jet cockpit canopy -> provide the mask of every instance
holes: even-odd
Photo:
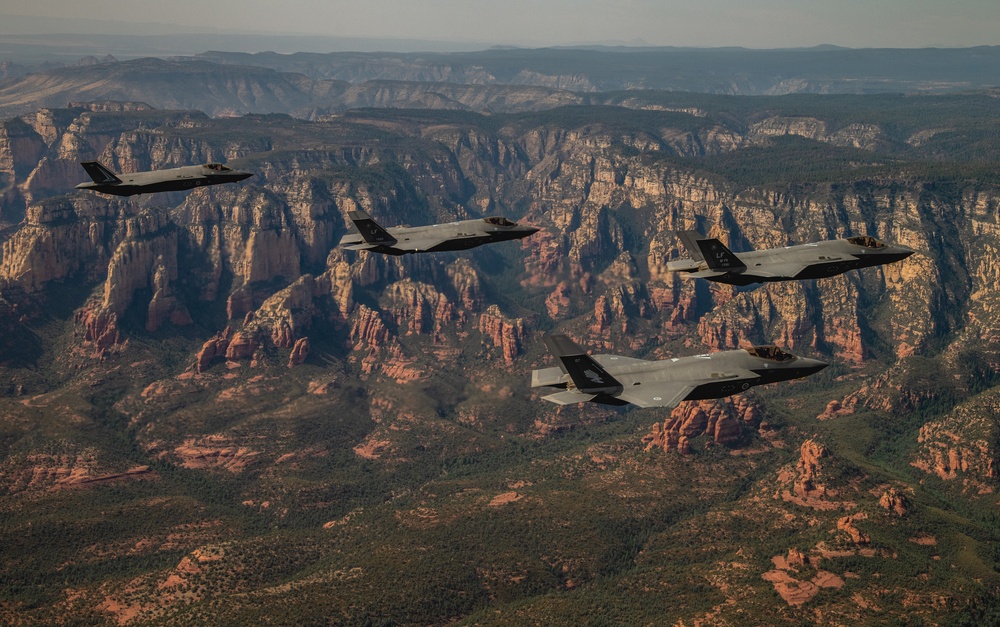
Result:
[[[488,217],[483,219],[486,223],[497,226],[501,226],[505,227],[516,226],[516,223],[509,220],[503,217],[497,217]]]
[[[204,165],[205,168],[211,170],[221,172],[225,172],[232,171],[230,168],[220,163],[209,163]]]
[[[745,350],[752,356],[772,361],[782,362],[792,360],[795,356],[783,351],[775,345],[766,345],[762,346],[754,346]]]
[[[853,244],[873,249],[882,248],[887,245],[872,236],[857,236],[846,239],[847,241]]]

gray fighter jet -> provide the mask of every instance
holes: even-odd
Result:
[[[611,405],[632,404],[641,407],[674,408],[682,401],[719,398],[739,393],[755,386],[804,377],[820,371],[828,365],[823,361],[791,355],[772,345],[655,361],[650,361],[614,355],[590,355],[564,334],[544,337],[547,347],[557,358],[559,366],[532,371],[532,386],[557,388],[563,390],[542,398],[560,405],[589,402]]]
[[[518,224],[502,217],[492,217],[416,227],[406,227],[402,226],[383,228],[365,211],[350,211],[349,216],[358,229],[358,233],[346,234],[340,242],[340,247],[352,250],[363,250],[393,255],[401,255],[411,253],[466,250],[484,244],[523,238],[537,232],[537,228]]]
[[[201,186],[238,182],[252,176],[252,173],[238,171],[218,163],[213,163],[175,168],[117,175],[98,161],[80,163],[94,182],[77,184],[76,189],[86,189],[110,195],[129,196],[146,193],[189,190]]]
[[[913,254],[913,250],[903,246],[887,244],[871,236],[862,236],[735,254],[717,239],[707,238],[697,231],[677,231],[678,236],[692,258],[669,262],[668,269],[685,273],[685,278],[702,278],[712,281],[742,286],[758,283],[778,281],[825,278],[855,269],[900,261]]]

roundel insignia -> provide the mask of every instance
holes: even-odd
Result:
[[[657,401],[661,401],[662,399],[662,397],[656,396],[655,398],[654,396],[652,400]]]

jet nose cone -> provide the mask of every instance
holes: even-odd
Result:
[[[254,174],[249,172],[237,172],[236,175],[237,180],[241,181],[251,177],[255,175]]]
[[[797,366],[808,370],[810,375],[816,373],[824,369],[829,366],[829,364],[819,360],[808,358],[800,358],[800,364]]]
[[[889,251],[888,255],[891,261],[894,262],[900,261],[907,258],[915,253],[915,250],[905,246],[897,246],[899,245],[893,247],[891,251]]]
[[[536,227],[528,226],[522,226],[521,228],[525,234],[527,237],[527,235],[531,235],[538,232],[540,229]]]

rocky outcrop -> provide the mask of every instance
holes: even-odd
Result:
[[[822,459],[829,456],[829,451],[824,445],[810,439],[803,442],[800,448],[800,458],[796,467],[802,482],[811,482],[818,476],[822,467]]]
[[[909,510],[909,499],[901,492],[895,488],[888,488],[881,496],[878,504],[890,514],[894,514],[899,517],[905,516]]]
[[[870,544],[870,537],[859,529],[855,523],[859,521],[867,519],[867,515],[863,513],[859,513],[848,516],[842,517],[837,520],[837,527],[838,531],[845,532],[850,539],[851,542],[857,545],[866,545]]]
[[[992,492],[997,475],[996,463],[997,455],[995,445],[998,428],[996,416],[1000,414],[1000,390],[990,390],[960,405],[941,419],[926,423],[920,429],[917,440],[918,448],[910,464],[945,481],[961,480],[963,489],[972,493],[987,494]]]
[[[841,577],[833,573],[818,568],[822,560],[820,557],[806,554],[795,548],[788,550],[787,556],[780,555],[771,558],[775,568],[762,574],[762,578],[772,584],[776,591],[789,606],[798,607],[808,602],[819,593],[822,588],[840,589],[845,583]],[[802,576],[812,571],[814,568],[816,573],[809,579]]]
[[[308,337],[302,337],[297,340],[293,346],[289,356],[288,367],[291,368],[304,363],[309,354],[310,346]]]
[[[74,322],[83,327],[82,340],[94,348],[98,356],[102,355],[123,341],[118,326],[118,319],[117,315],[100,306],[89,306],[77,311]]]
[[[800,456],[794,467],[787,466],[779,472],[778,482],[781,486],[774,496],[790,503],[820,511],[842,510],[856,508],[856,502],[845,500],[836,500],[845,489],[840,486],[830,486],[824,478],[824,467],[831,454],[826,446],[812,439],[807,439],[800,447]]]
[[[312,325],[314,317],[319,313],[314,301],[319,294],[319,286],[310,274],[300,277],[290,285],[276,292],[262,303],[245,325],[247,329],[257,331],[260,336],[269,338],[273,346],[281,348],[291,348],[307,329]]]
[[[416,380],[422,377],[421,369],[415,367],[415,360],[408,355],[377,312],[364,305],[359,305],[352,318],[348,337],[353,346],[353,352],[350,359],[360,364],[361,372],[365,375],[380,373],[401,383]]]
[[[241,330],[234,333],[228,343],[225,353],[226,359],[232,361],[247,360],[251,358],[260,344],[259,337],[257,333],[251,330]]]
[[[479,324],[479,331],[484,336],[484,344],[488,341],[495,348],[499,350],[504,362],[508,365],[513,364],[515,359],[521,352],[522,342],[526,332],[526,322],[520,318],[511,319],[501,312],[498,306],[494,304],[489,306],[480,317]]]
[[[690,453],[690,440],[706,434],[716,443],[728,446],[735,446],[743,440],[747,431],[757,425],[761,418],[761,410],[752,400],[745,396],[737,396],[725,399],[685,402],[673,409],[670,416],[662,423],[654,423],[650,434],[643,437],[642,441],[646,443],[646,450],[659,449],[666,451],[686,449]],[[688,444],[682,448],[682,441]]]
[[[173,449],[172,453],[178,460],[180,465],[186,468],[197,469],[213,469],[224,470],[237,475],[242,472],[257,459],[260,453],[247,447],[234,444],[222,436],[209,436],[201,439],[187,439],[180,445]]]
[[[225,357],[232,337],[232,327],[226,327],[223,331],[205,342],[195,358],[195,370],[199,373],[205,372],[216,358]]]
[[[104,466],[100,459],[96,450],[91,449],[74,453],[55,454],[41,453],[9,457],[0,467],[0,486],[6,494],[13,495],[25,492],[34,492],[94,486],[129,479],[145,479],[156,478],[156,473],[147,465],[134,466],[115,471]]]

